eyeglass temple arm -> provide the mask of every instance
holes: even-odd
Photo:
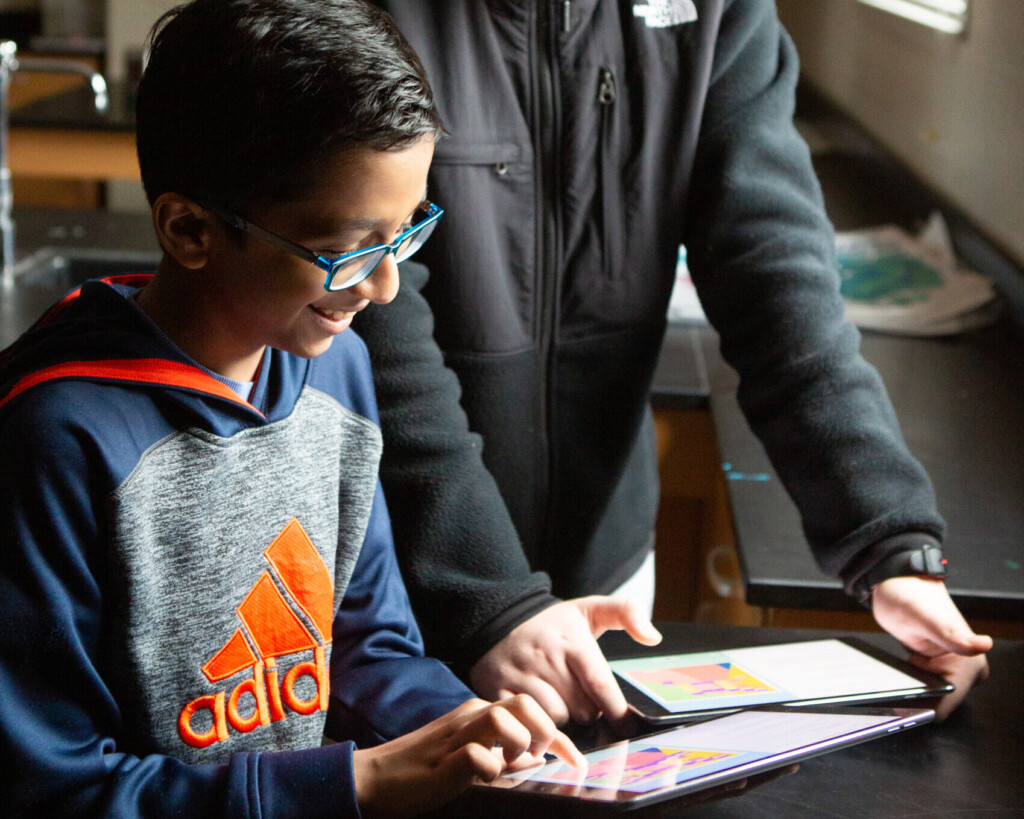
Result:
[[[231,226],[245,233],[252,235],[308,261],[316,265],[320,257],[314,252],[300,245],[293,243],[250,222],[237,215],[212,205],[204,205],[204,207],[217,215]]]

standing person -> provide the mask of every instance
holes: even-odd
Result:
[[[632,633],[649,641],[628,603],[580,595],[605,594],[649,576],[658,489],[649,390],[665,327],[679,244],[687,246],[689,267],[708,318],[720,334],[722,355],[740,375],[739,402],[801,513],[818,564],[871,604],[877,621],[912,650],[919,663],[952,677],[960,687],[948,710],[987,669],[983,654],[992,643],[969,629],[935,573],[935,561],[921,564],[922,549],[938,550],[944,531],[928,477],[906,448],[879,376],[858,354],[859,334],[843,317],[832,235],[808,152],[792,124],[798,60],[769,0],[448,0],[443,3],[380,0],[415,46],[432,78],[449,135],[439,143],[429,185],[450,207],[436,241],[405,269],[403,290],[388,311],[367,310],[355,321],[374,362],[386,443],[382,472],[396,527],[400,561],[430,649],[460,663],[481,694],[530,691],[557,720],[624,715],[624,702],[591,637],[628,621]]]
[[[15,816],[398,817],[444,803],[477,778],[540,760],[548,748],[574,764],[580,755],[536,703],[524,695],[493,704],[476,700],[443,664],[426,657],[399,572],[377,469],[381,443],[369,364],[363,343],[347,329],[355,312],[395,297],[398,261],[423,243],[443,213],[423,196],[440,123],[421,64],[387,16],[359,0],[195,0],[159,20],[138,94],[138,146],[141,170],[163,255],[155,273],[92,281],[67,296],[0,358],[0,746],[2,812]]]

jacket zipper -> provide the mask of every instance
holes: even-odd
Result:
[[[539,348],[538,352],[541,404],[542,439],[540,445],[545,461],[541,473],[544,477],[543,491],[547,498],[543,506],[543,525],[539,530],[546,541],[552,536],[554,507],[552,477],[556,469],[553,441],[552,371],[554,367],[554,339],[557,333],[561,227],[558,204],[560,184],[558,85],[557,79],[558,28],[551,0],[542,0],[538,5],[536,39],[538,103],[536,129],[539,162],[537,170],[541,195],[538,224],[538,290],[540,295],[538,309]],[[569,2],[562,2],[561,28],[566,24],[567,11],[571,13]]]
[[[620,240],[622,236],[621,226],[612,222],[622,212],[616,170],[613,165],[612,136],[613,121],[617,90],[614,72],[609,68],[602,66],[599,70],[597,100],[600,111],[599,124],[598,168],[602,211],[602,252],[605,278],[611,278],[620,262],[622,252]]]

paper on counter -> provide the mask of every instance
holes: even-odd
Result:
[[[922,232],[916,237],[893,225],[837,234],[837,250],[841,279],[841,289],[848,319],[861,328],[903,335],[922,336],[951,335],[992,323],[1000,315],[997,294],[990,280],[958,265],[941,213],[935,212]]]

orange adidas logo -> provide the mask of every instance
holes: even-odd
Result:
[[[324,648],[331,643],[334,585],[330,572],[319,553],[297,519],[293,518],[263,553],[272,570],[266,569],[236,610],[242,624],[225,644],[201,669],[211,683],[218,682],[251,667],[251,675],[238,684],[229,695],[224,691],[199,697],[186,705],[178,717],[178,732],[183,741],[192,747],[203,748],[228,738],[228,725],[243,734],[286,717],[285,707],[298,714],[310,714],[328,707],[329,681]],[[293,665],[280,681],[276,658],[311,650],[315,659]],[[316,694],[307,700],[300,699],[295,690],[297,680],[303,676],[310,676],[316,684]],[[211,726],[200,733],[193,728],[193,718],[202,711],[210,712]],[[254,703],[251,714],[242,714],[238,701],[247,693]],[[312,634],[296,613],[293,605],[305,615],[316,634]],[[271,570],[287,594],[287,599],[272,579]]]

